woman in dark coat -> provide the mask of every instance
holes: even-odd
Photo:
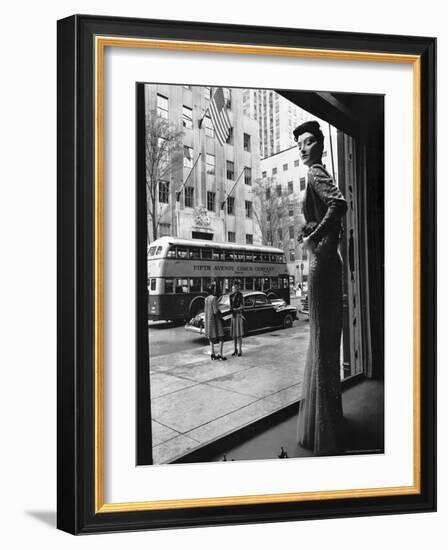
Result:
[[[243,296],[239,289],[239,284],[236,280],[232,286],[232,292],[230,295],[230,307],[232,315],[231,320],[231,336],[234,341],[234,351],[231,356],[242,356],[242,338],[244,334],[243,300]]]
[[[205,300],[204,307],[204,322],[205,336],[210,340],[211,354],[211,360],[227,360],[223,355],[223,349],[224,333],[220,310],[218,306],[215,286],[208,287],[208,295]],[[215,355],[214,345],[219,341],[220,351],[218,355]]]
[[[346,201],[330,175],[321,163],[324,138],[317,121],[309,121],[298,126],[293,133],[299,149],[302,161],[308,168],[308,178],[303,207],[306,224],[299,239],[305,249],[309,251],[309,273],[308,277],[310,338],[304,378],[304,395],[300,405],[298,420],[298,442],[318,455],[335,454],[342,451],[343,423],[340,371],[340,353],[342,326],[342,260],[339,250],[339,244],[342,227],[341,218],[345,215],[347,208]]]

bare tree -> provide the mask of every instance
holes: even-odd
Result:
[[[148,222],[148,229],[152,234],[153,240],[157,239],[160,222],[166,210],[166,205],[158,201],[160,181],[173,183],[178,172],[178,183],[180,187],[182,178],[183,139],[183,130],[177,128],[166,119],[158,115],[155,109],[148,112],[145,119],[146,145],[146,187]]]
[[[254,216],[259,226],[262,237],[262,244],[280,247],[287,253],[291,246],[291,242],[294,242],[295,251],[297,247],[297,238],[301,228],[305,222],[301,211],[299,198],[296,194],[288,192],[278,184],[275,178],[269,177],[255,180],[252,192],[257,198],[256,205],[254,209]],[[294,236],[290,236],[290,227],[293,227]]]

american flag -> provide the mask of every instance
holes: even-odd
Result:
[[[222,88],[217,88],[210,103],[209,109],[213,127],[219,142],[222,146],[228,139],[231,127],[231,123],[225,105],[225,100],[223,90]]]

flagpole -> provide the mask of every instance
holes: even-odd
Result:
[[[179,199],[183,189],[190,177],[202,153],[200,151],[187,177],[183,183],[180,188],[176,193],[176,201],[180,200]]]
[[[243,167],[243,169],[240,174],[232,188],[224,200],[221,205],[221,209],[223,209],[226,202],[228,198],[229,198],[233,191],[239,181],[245,170],[245,167]]]

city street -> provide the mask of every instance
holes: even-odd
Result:
[[[182,455],[269,415],[295,402],[300,398],[307,346],[309,325],[305,316],[299,314],[299,318],[290,329],[268,329],[254,333],[243,340],[243,357],[232,357],[233,343],[228,340],[224,343],[224,352],[228,361],[211,361],[209,344],[203,336],[187,331],[181,326],[170,323],[150,323],[149,333],[153,458],[155,464],[170,462]]]

